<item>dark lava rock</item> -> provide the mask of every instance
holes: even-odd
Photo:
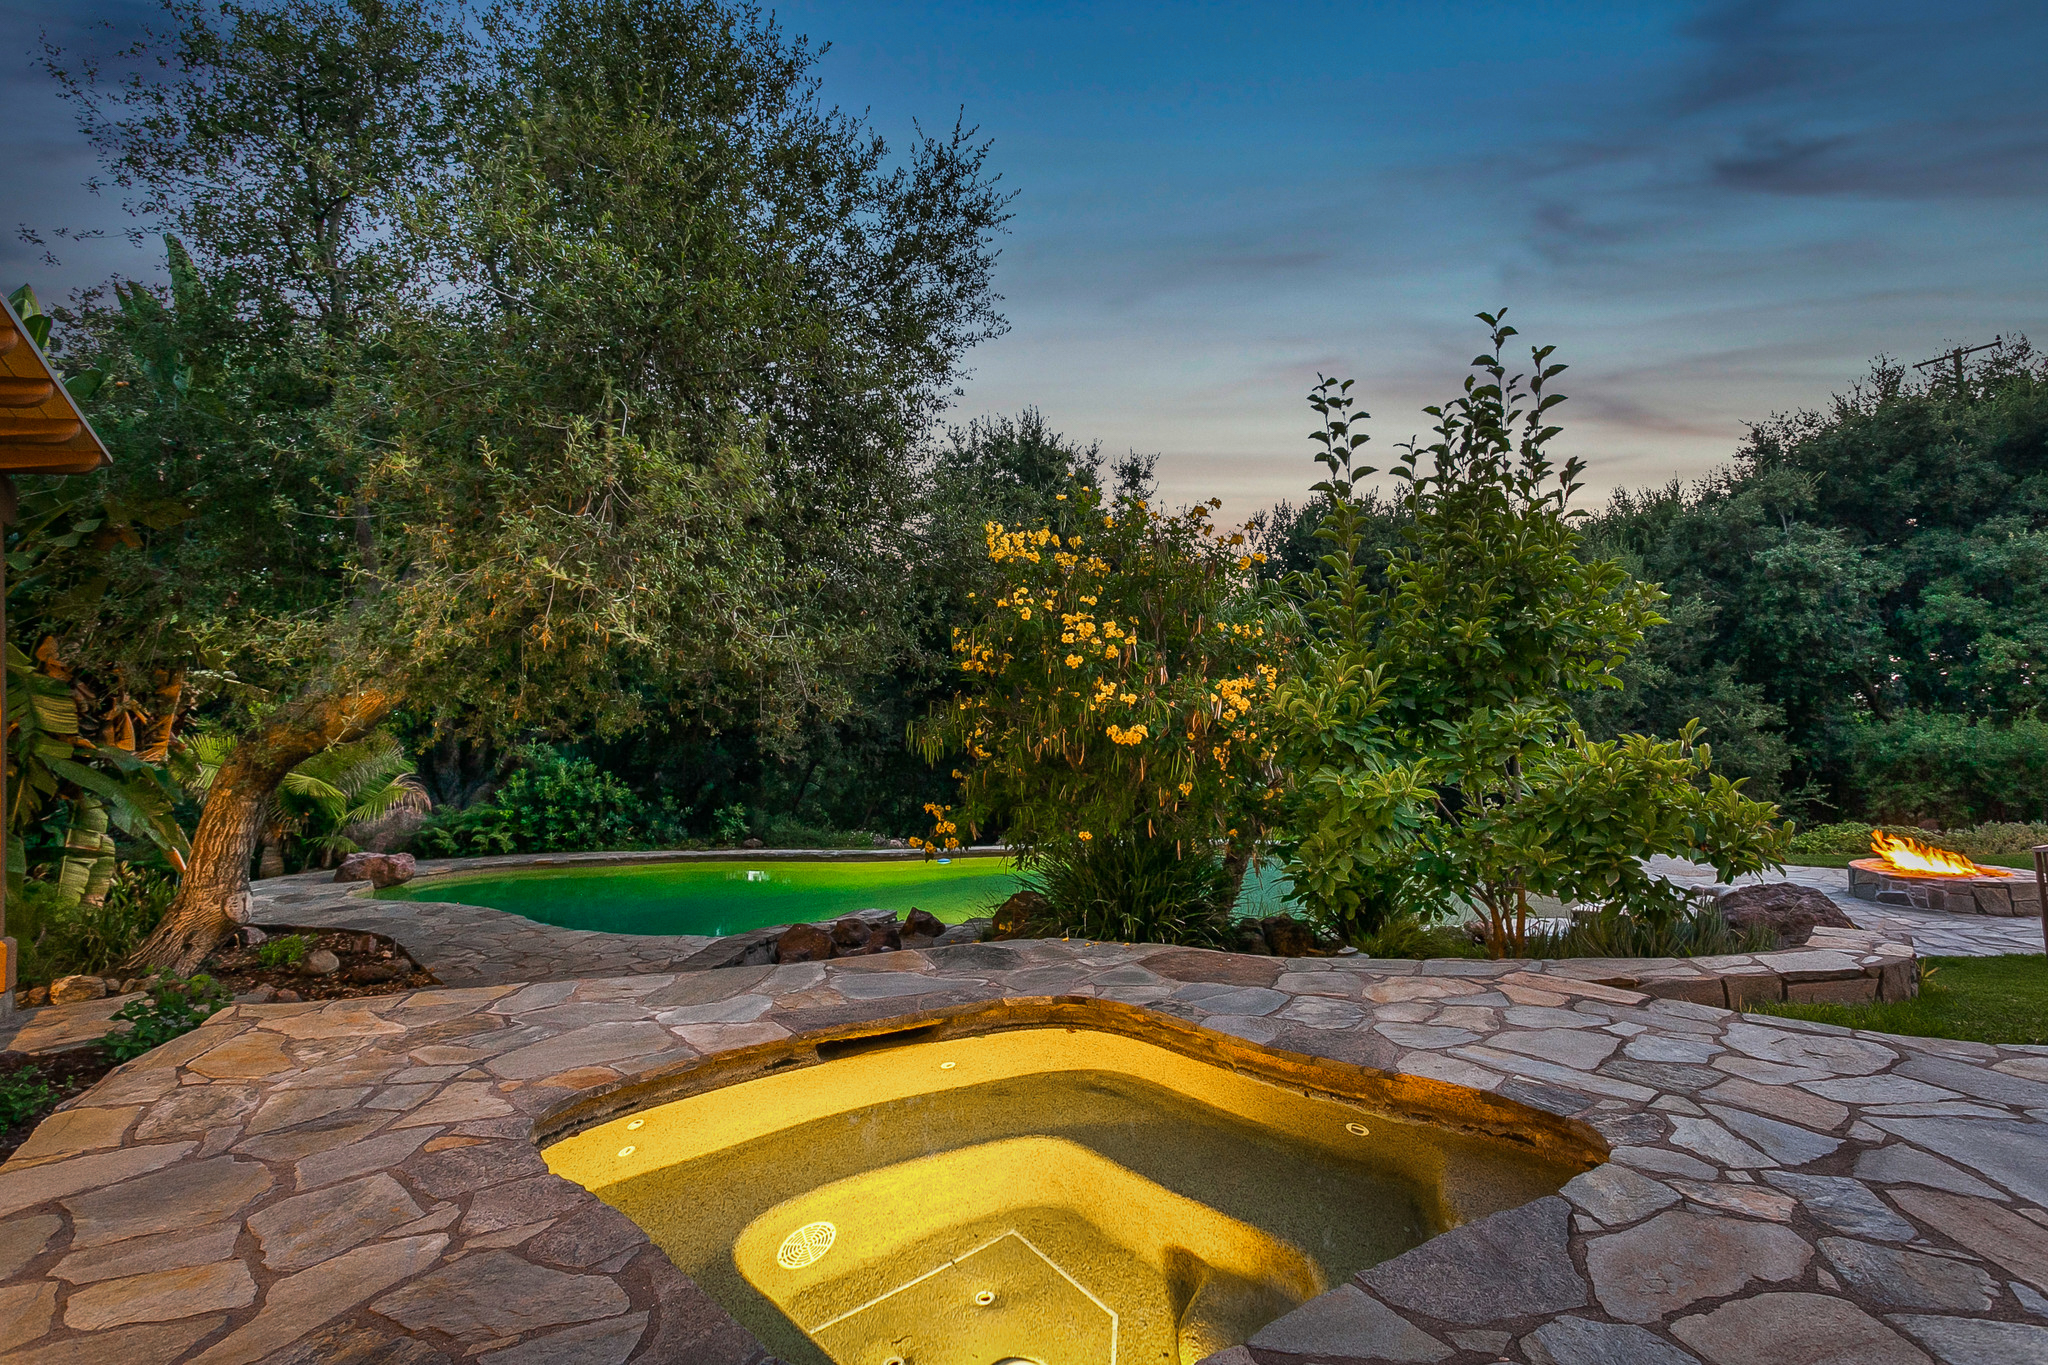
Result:
[[[998,940],[1031,937],[1037,926],[1049,920],[1049,906],[1044,897],[1033,890],[1019,890],[998,908],[993,917],[993,937]]]
[[[1274,956],[1273,950],[1262,928],[1257,924],[1244,924],[1237,927],[1230,947],[1237,953],[1264,956]]]
[[[1312,932],[1307,925],[1289,915],[1280,914],[1267,917],[1259,921],[1259,927],[1273,955],[1285,957],[1302,957],[1316,955],[1318,949]]]
[[[1782,947],[1795,947],[1805,944],[1816,925],[1853,930],[1855,924],[1829,896],[1812,888],[1781,882],[1741,887],[1723,894],[1716,905],[1732,929],[1742,934],[1759,927],[1771,930]]]
[[[359,852],[347,856],[337,871],[333,880],[339,882],[369,881],[378,888],[400,884],[413,878],[416,872],[416,863],[412,854]]]
[[[841,948],[858,949],[866,945],[871,935],[872,926],[856,916],[839,919],[830,927],[832,941]]]
[[[361,983],[375,983],[396,980],[408,974],[405,967],[393,963],[381,962],[358,962],[346,968],[343,973],[345,980]]]
[[[944,933],[948,927],[935,916],[920,909],[912,908],[903,922],[902,932],[906,935],[917,935],[935,938]]]
[[[866,954],[872,954],[896,951],[903,947],[899,925],[893,919],[885,923],[872,925],[867,941],[861,951]]]
[[[832,935],[816,925],[800,924],[786,930],[775,940],[775,962],[780,963],[829,960],[835,956],[836,949]]]

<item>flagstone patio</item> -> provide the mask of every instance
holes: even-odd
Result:
[[[1062,1018],[1142,1034],[1229,1059],[1260,1047],[1391,1077],[1412,1096],[1459,1086],[1589,1127],[1612,1155],[1556,1195],[1445,1234],[1318,1297],[1219,1358],[1231,1365],[1353,1361],[1815,1365],[1823,1361],[1958,1365],[2048,1358],[2048,1049],[1900,1038],[1742,1015],[1508,963],[1263,959],[1168,947],[1033,942],[975,945],[814,964],[484,986],[318,1005],[243,1005],[117,1072],[49,1120],[0,1172],[0,1365],[304,1363],[765,1362],[762,1349],[619,1215],[543,1167],[535,1139],[643,1101],[635,1085],[786,1057],[807,1065],[819,1040],[910,1019],[969,1029]]]

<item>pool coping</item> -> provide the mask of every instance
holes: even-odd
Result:
[[[318,870],[256,881],[250,887],[250,920],[322,928],[370,930],[395,938],[442,984],[457,987],[708,968],[725,965],[722,952],[693,965],[692,959],[720,945],[760,936],[762,929],[735,935],[640,935],[552,926],[508,912],[454,901],[377,899],[369,882],[335,883],[333,870]],[[630,866],[683,862],[811,861],[919,861],[923,855],[913,850],[761,850],[613,851],[503,855],[481,858],[420,860],[410,886],[458,875],[569,866]],[[1009,856],[1006,846],[982,846],[948,855],[978,858]]]
[[[514,1365],[566,1359],[764,1365],[765,1351],[619,1215],[543,1167],[536,1127],[689,1068],[763,1047],[977,1008],[1116,1008],[1209,1038],[1523,1104],[1600,1133],[1611,1159],[1551,1196],[1446,1233],[1323,1294],[1216,1359],[1219,1365],[1589,1359],[1805,1362],[1830,1350],[1901,1365],[1999,1345],[2021,1359],[2048,1342],[2048,1049],[1890,1037],[1658,998],[1516,963],[1277,959],[1153,946],[1029,940],[810,964],[428,991],[323,1004],[239,1006],[119,1070],[47,1121],[0,1174],[0,1365],[308,1362],[389,1349],[413,1365],[460,1359]]]

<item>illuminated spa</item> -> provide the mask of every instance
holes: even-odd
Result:
[[[635,1110],[600,1119],[545,1149],[548,1165],[636,1220],[675,1263],[784,1360],[843,1365],[1136,1365],[1192,1365],[1360,1271],[1461,1223],[1538,1198],[1605,1156],[1597,1138],[1575,1126],[1476,1091],[1327,1064],[1164,1028],[1020,1027],[1013,1013],[1004,1032],[928,1024],[764,1055],[738,1075],[646,1091]]]

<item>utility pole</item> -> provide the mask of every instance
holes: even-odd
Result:
[[[1996,347],[2003,341],[2001,336],[1992,342],[1970,347],[1960,347],[1914,365],[1915,370],[1925,370],[1946,361],[1953,365],[1953,376],[1959,390],[1964,380],[1964,358],[1976,352]]]

